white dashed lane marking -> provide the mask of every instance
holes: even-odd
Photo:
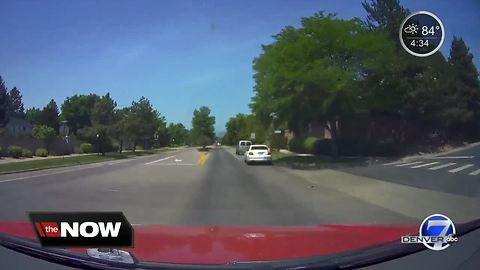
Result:
[[[470,173],[468,174],[470,175],[476,175],[480,174],[480,169],[474,171]]]
[[[444,164],[437,166],[429,168],[427,169],[432,170],[436,170],[444,168],[455,165],[456,164],[458,163],[446,163],[448,164]]]
[[[176,157],[174,156],[170,156],[163,158],[149,162],[148,162],[143,165],[148,165],[156,163],[162,161],[169,159],[173,157]]]
[[[437,164],[440,162],[432,162],[430,163],[423,164],[414,166],[410,167],[412,168],[418,168],[425,167]]]
[[[412,165],[424,163],[420,161],[418,162],[413,162],[401,164],[396,165],[394,166],[400,167]]]
[[[463,170],[474,166],[474,164],[469,164],[453,169],[452,169],[447,172],[455,173]]]

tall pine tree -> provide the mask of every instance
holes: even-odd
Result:
[[[451,102],[447,111],[451,112],[450,121],[455,121],[458,123],[453,127],[459,133],[461,128],[467,137],[467,139],[476,139],[480,138],[480,90],[479,73],[473,61],[473,57],[463,39],[454,36],[451,47],[448,61],[452,69],[453,82],[450,88],[452,92],[448,98]]]
[[[2,127],[7,123],[8,117],[8,90],[1,76],[0,77],[0,127]]]

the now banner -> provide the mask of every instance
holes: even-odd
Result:
[[[29,216],[41,245],[51,247],[133,247],[133,241],[134,233],[131,225],[122,212],[31,212]]]

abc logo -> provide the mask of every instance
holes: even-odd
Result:
[[[435,214],[429,216],[423,220],[419,230],[419,235],[422,237],[443,237],[446,241],[440,241],[430,242],[424,241],[423,244],[428,248],[432,250],[444,250],[450,246],[448,239],[455,235],[456,231],[454,223],[446,216],[441,214]]]

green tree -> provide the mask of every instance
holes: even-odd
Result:
[[[23,115],[24,113],[24,109],[21,92],[16,88],[18,87],[13,87],[9,92],[8,97],[9,95],[9,110],[10,114]]]
[[[171,137],[168,131],[166,120],[164,116],[159,115],[157,119],[157,130],[155,134],[154,135],[156,142],[157,146],[160,147],[166,146],[170,144],[171,142]]]
[[[52,143],[56,135],[56,134],[55,130],[51,127],[44,125],[37,125],[33,127],[32,132],[33,137],[43,141],[45,147],[49,152]]]
[[[90,94],[88,95],[75,95],[71,97],[67,97],[63,103],[61,107],[62,111],[62,118],[68,121],[68,125],[70,129],[73,134],[77,134],[77,131],[85,127],[91,126],[91,119],[92,111],[94,107],[96,102],[101,98],[95,94]]]
[[[368,26],[371,30],[378,30],[383,31],[388,34],[390,38],[397,40],[398,38],[399,29],[403,20],[407,17],[410,11],[402,6],[399,0],[371,0],[367,1],[363,1],[362,5],[367,13],[367,17],[366,22]]]
[[[56,134],[58,134],[59,128],[59,113],[58,108],[56,103],[52,98],[49,103],[44,107],[40,115],[40,123],[43,125],[49,126],[55,130]]]
[[[25,118],[32,124],[35,125],[40,125],[41,123],[41,118],[42,110],[41,110],[38,108],[33,107],[31,108],[26,110]]]
[[[141,97],[137,102],[133,101],[126,118],[125,126],[128,136],[132,142],[133,146],[133,151],[135,151],[137,145],[141,143],[145,146],[151,145],[154,140],[155,134],[157,130],[158,126],[158,120],[159,114],[153,107],[149,100],[145,97]]]
[[[8,101],[9,97],[8,94],[8,90],[1,76],[0,77],[0,127],[3,127],[8,121]]]
[[[195,109],[193,113],[191,134],[192,142],[196,145],[202,146],[204,148],[209,144],[213,143],[215,136],[214,128],[215,122],[215,117],[210,115],[211,111],[207,106],[203,106],[198,109]]]
[[[118,141],[119,145],[119,152],[122,153],[125,141],[128,140],[127,128],[126,127],[127,117],[129,113],[129,108],[127,107],[128,108],[116,109],[114,112],[114,123],[112,126],[112,137]]]
[[[188,135],[188,131],[183,124],[179,123],[173,124],[175,123],[170,123],[167,128],[168,133],[170,138],[170,143],[173,145],[185,145],[187,142]]]
[[[95,104],[92,110],[91,119],[92,126],[86,129],[91,131],[87,132],[91,138],[96,144],[99,152],[104,155],[106,150],[106,146],[111,144],[111,135],[114,122],[114,111],[116,106],[116,102],[111,98],[109,92],[107,94],[101,97]]]
[[[365,103],[362,98],[364,94],[360,86],[366,75],[374,70],[386,68],[391,62],[393,46],[386,36],[380,32],[369,31],[359,19],[341,20],[330,14],[317,13],[313,16],[302,18],[302,27],[297,29],[290,26],[283,29],[280,34],[274,36],[274,43],[263,47],[263,53],[254,60],[255,95],[252,100],[251,107],[253,112],[261,119],[270,118],[270,122],[287,123],[289,129],[293,130],[297,135],[304,133],[310,122],[326,122],[332,137],[332,153],[336,156],[338,152],[337,146],[339,133],[337,128],[350,116],[365,110]]]
[[[473,57],[463,39],[454,36],[451,46],[450,55],[448,61],[451,67],[451,72],[448,77],[454,78],[449,86],[450,93],[444,97],[448,103],[444,109],[445,115],[445,120],[450,123],[450,131],[453,135],[458,134],[458,130],[463,130],[468,139],[478,139],[480,135],[480,128],[478,124],[480,121],[480,85],[477,68],[474,66]]]

